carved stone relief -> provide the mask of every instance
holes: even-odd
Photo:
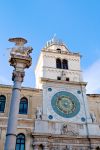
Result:
[[[62,126],[61,133],[61,134],[65,134],[69,136],[78,136],[79,134],[77,126],[70,124],[65,124]]]
[[[41,120],[42,118],[42,111],[40,107],[37,107],[36,112],[36,118],[37,120]]]
[[[90,115],[92,122],[93,123],[97,122],[96,121],[96,116],[94,112],[91,112]]]

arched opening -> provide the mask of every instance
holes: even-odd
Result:
[[[62,62],[62,69],[68,69],[68,61],[65,59],[63,59]]]
[[[100,150],[100,147],[98,146],[97,145],[96,150]]]
[[[61,50],[62,49],[58,48],[56,49],[58,53],[61,53]]]
[[[5,109],[6,97],[4,95],[0,95],[0,113],[3,113]]]
[[[28,108],[28,102],[27,98],[23,97],[24,98],[21,98],[19,106],[19,114],[27,114]]]
[[[14,150],[25,150],[25,135],[21,133],[22,134],[18,134],[16,138],[16,149]]]
[[[38,150],[43,150],[43,145],[41,143],[38,148]]]
[[[58,57],[58,59],[56,59],[56,68],[60,68],[61,70],[61,61]]]

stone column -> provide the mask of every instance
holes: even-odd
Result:
[[[48,144],[47,143],[43,145],[43,150],[48,150]]]
[[[5,145],[5,150],[15,150],[16,142],[17,125],[17,123],[18,117],[17,119],[19,108],[20,99],[21,83],[23,82],[24,74],[25,76],[24,69],[30,67],[31,63],[31,58],[29,54],[31,52],[32,48],[30,49],[29,47],[25,47],[22,45],[26,43],[26,40],[22,38],[14,38],[9,40],[9,41],[14,42],[15,42],[17,46],[18,47],[12,48],[11,54],[10,52],[11,57],[9,63],[10,61],[10,65],[11,65],[15,68],[13,72],[12,79],[14,83],[12,91],[11,101],[9,114],[7,130]]]
[[[14,84],[12,92],[11,102],[10,107],[9,118],[7,132],[6,137],[6,141],[5,150],[13,150],[15,149],[16,139],[16,133],[17,123],[17,119],[16,119],[18,114],[19,108],[20,96],[21,84],[23,80],[24,74],[24,72],[20,72],[14,71],[13,76],[14,80]]]
[[[73,149],[72,145],[67,145],[66,148],[68,150],[72,150]]]
[[[35,144],[33,149],[36,150],[38,150],[38,146],[39,145]]]

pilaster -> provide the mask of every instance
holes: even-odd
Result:
[[[43,143],[43,150],[48,150],[49,149],[48,144],[49,143],[45,143],[44,145]]]

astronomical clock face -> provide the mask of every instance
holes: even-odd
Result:
[[[54,111],[59,115],[65,118],[68,118],[73,117],[78,114],[78,113],[80,110],[80,105],[79,101],[76,96],[71,93],[63,91],[56,93],[53,97],[51,101],[51,104]]]

